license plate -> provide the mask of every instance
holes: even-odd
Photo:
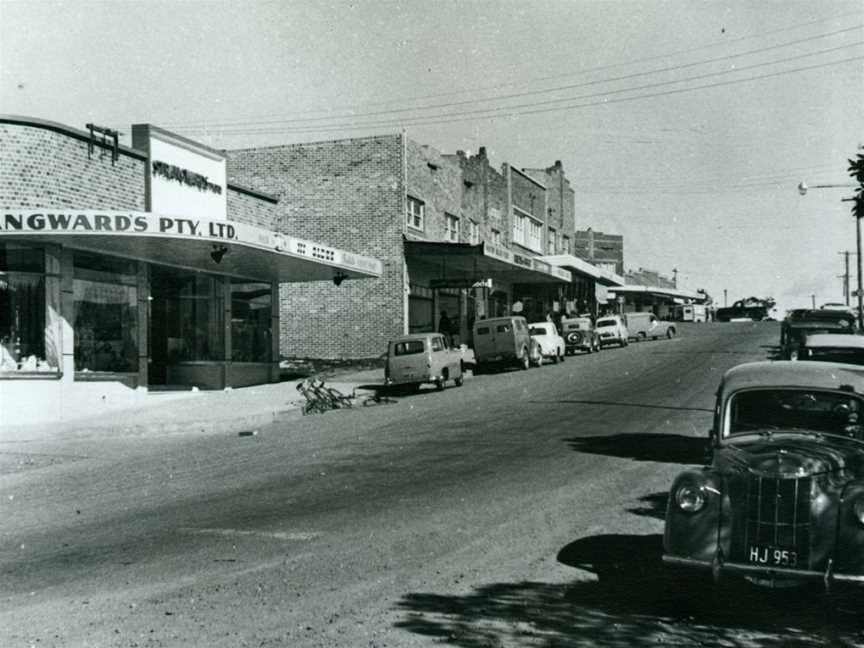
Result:
[[[748,560],[751,564],[762,565],[772,567],[797,567],[797,551],[764,545],[757,545],[751,544],[748,550]]]

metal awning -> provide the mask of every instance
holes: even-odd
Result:
[[[454,286],[461,285],[469,286],[473,283],[489,278],[515,283],[569,283],[573,277],[569,271],[545,262],[541,258],[518,254],[497,246],[491,246],[484,242],[476,245],[407,239],[404,242],[406,259],[417,261],[437,270],[437,281],[443,284],[449,282]]]
[[[576,275],[591,279],[604,286],[620,286],[624,284],[624,279],[619,275],[603,268],[598,267],[585,260],[570,254],[560,254],[540,257],[549,264],[567,269]]]
[[[704,300],[705,294],[684,289],[653,286],[629,285],[622,285],[610,289],[610,291],[619,294],[647,294],[665,297],[695,300]]]
[[[145,212],[46,209],[38,211],[22,212],[7,209],[0,213],[0,240],[24,239],[49,243],[206,272],[272,282],[301,282],[322,280],[374,278],[382,274],[382,265],[379,260],[237,222],[218,219],[189,218]]]

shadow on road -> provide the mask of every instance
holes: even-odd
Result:
[[[666,511],[669,495],[668,491],[649,494],[639,498],[639,501],[644,505],[627,509],[628,512],[639,516],[650,517],[662,520],[665,520]]]
[[[706,459],[707,438],[689,437],[669,434],[636,433],[601,436],[564,438],[573,450],[586,453],[632,459],[638,461],[648,461],[694,465],[703,465]]]
[[[530,403],[535,404],[576,404],[642,408],[682,411],[693,411],[714,413],[711,408],[688,407],[637,403],[595,400],[559,399],[557,400],[531,400]]]
[[[766,360],[781,360],[785,359],[782,352],[782,347],[778,345],[761,345],[760,348],[765,349],[766,355]]]
[[[563,584],[528,581],[479,585],[466,594],[410,593],[397,604],[404,615],[395,626],[449,645],[467,648],[525,646],[548,648],[570,646],[654,647],[662,645],[762,646],[766,647],[853,646],[863,638],[855,614],[840,612],[826,604],[829,599],[812,591],[781,592],[754,588],[738,583],[714,587],[710,578],[680,580],[670,576],[661,563],[661,536],[609,535],[583,538],[565,546],[557,555],[560,563],[589,573],[589,579]]]

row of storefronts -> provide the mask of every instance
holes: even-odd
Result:
[[[228,388],[279,380],[279,360],[286,357],[377,358],[394,335],[446,328],[456,342],[469,344],[475,319],[518,313],[536,321],[552,314],[597,313],[607,308],[642,309],[687,295],[628,293],[621,276],[572,255],[576,201],[559,162],[544,170],[492,169],[482,149],[477,155],[445,155],[399,135],[221,152],[148,124],[132,126],[132,146],[53,122],[10,116],[0,117],[0,403],[0,426],[62,420],[135,404],[155,390]]]

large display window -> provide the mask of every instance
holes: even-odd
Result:
[[[109,372],[130,373],[138,371],[138,343],[139,337],[137,279],[137,262],[76,251],[73,256],[74,330],[74,359],[76,372]]]
[[[45,254],[43,248],[15,243],[0,243],[0,373],[39,372],[58,372],[58,366],[46,360],[46,301]]]
[[[272,355],[272,290],[270,284],[246,282],[235,278],[231,284],[231,328],[232,360],[236,362],[270,362]]]
[[[223,279],[212,275],[152,265],[151,276],[151,329],[152,353],[154,360],[171,364],[194,361],[225,361],[225,347]]]

